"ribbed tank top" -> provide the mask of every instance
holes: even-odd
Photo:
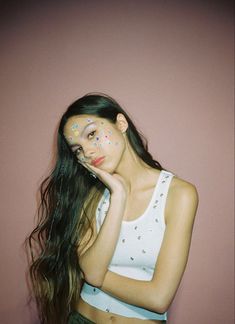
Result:
[[[109,266],[109,270],[116,273],[133,279],[150,281],[157,266],[156,263],[162,242],[165,230],[164,211],[170,183],[174,175],[169,171],[161,170],[149,204],[144,213],[136,219],[132,221],[122,221],[119,238],[117,242],[116,248]],[[103,311],[108,312],[127,317],[145,319],[167,320],[167,311],[163,314],[156,313],[143,308],[126,303],[106,293],[101,290],[84,282],[81,292],[81,298],[90,305]],[[108,189],[105,189],[104,193],[98,205],[96,212],[96,221],[97,231],[98,233],[108,211],[110,200],[110,193]]]

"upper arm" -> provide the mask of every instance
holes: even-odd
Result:
[[[91,227],[89,227],[81,239],[78,246],[77,251],[79,257],[81,257],[93,244],[97,235],[96,224],[94,220],[93,220],[91,224]]]
[[[167,310],[173,299],[179,285],[186,266],[189,252],[194,221],[198,204],[198,194],[194,185],[179,179],[175,179],[175,184],[169,191],[165,210],[166,226],[164,237],[157,261],[157,263],[152,282],[156,284],[157,290],[157,294],[161,296],[161,302],[163,311]]]

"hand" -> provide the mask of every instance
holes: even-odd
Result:
[[[110,190],[111,194],[114,193],[123,194],[126,198],[127,192],[127,185],[125,181],[120,175],[115,173],[111,174],[94,166],[87,163],[78,159],[78,162],[84,166],[92,175],[99,178],[99,180],[103,182]]]

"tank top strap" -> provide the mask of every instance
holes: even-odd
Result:
[[[175,175],[171,172],[165,170],[161,170],[163,171],[161,172],[158,180],[157,187],[154,193],[154,198],[152,201],[152,208],[151,208],[153,215],[157,214],[160,216],[155,220],[160,223],[162,227],[165,227],[165,221],[164,214],[167,197],[171,181],[174,176]]]

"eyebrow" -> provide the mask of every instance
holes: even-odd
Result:
[[[92,125],[96,125],[96,123],[94,122],[90,122],[92,123],[87,124],[84,128],[81,133],[81,135],[82,137],[84,133],[88,127]],[[74,144],[70,145],[70,148],[78,147],[81,145],[79,144]]]

